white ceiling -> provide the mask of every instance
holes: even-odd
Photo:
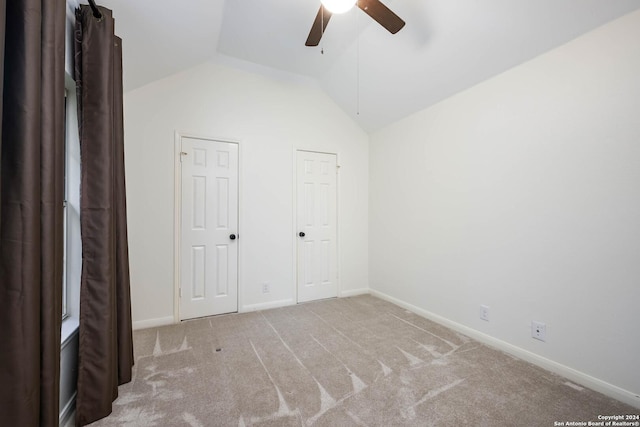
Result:
[[[406,27],[393,36],[356,7],[345,15],[333,15],[319,48],[304,47],[304,43],[319,7],[318,0],[99,0],[100,4],[113,10],[117,32],[124,40],[125,90],[130,90],[209,60],[219,60],[289,78],[303,76],[301,80],[316,81],[364,130],[373,131],[426,107],[564,43],[609,21],[640,8],[640,0],[384,0],[385,4],[406,21]]]

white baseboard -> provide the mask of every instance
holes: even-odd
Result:
[[[154,327],[170,325],[175,323],[173,315],[166,317],[136,321],[133,322],[132,325],[133,330],[137,330],[150,328]]]
[[[239,307],[238,312],[240,313],[257,311],[294,305],[297,302],[293,299],[284,299],[282,300],[272,301],[255,304],[250,304]],[[173,315],[166,317],[143,320],[133,322],[133,330],[148,329],[148,328],[171,325],[175,323]],[[369,289],[367,288],[357,289],[340,292],[340,297],[346,297],[364,294],[369,294]]]
[[[286,300],[269,301],[269,302],[254,304],[245,305],[239,309],[240,313],[256,311],[293,305],[296,303],[293,299],[284,299]]]
[[[263,303],[253,304],[243,306],[239,310],[240,313],[247,312],[263,310],[282,307],[286,306],[295,305],[296,301],[292,299],[287,299],[283,300],[273,301]],[[341,291],[339,295],[340,298],[366,294],[369,294],[369,288],[361,288],[359,289]]]
[[[370,292],[369,288],[360,288],[358,289],[344,290],[340,292],[339,297],[349,297],[361,295],[369,294]]]
[[[476,330],[425,310],[371,288],[370,294],[393,303],[421,316],[452,329],[487,345],[510,354],[552,372],[562,376],[574,382],[640,409],[640,396],[634,393],[561,364]]]

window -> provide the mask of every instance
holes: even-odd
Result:
[[[62,282],[62,316],[63,320],[68,317],[67,304],[67,282],[66,278],[67,272],[67,217],[67,192],[68,194],[67,185],[67,147],[70,123],[68,122],[69,114],[67,114],[68,103],[67,100],[68,91],[65,87],[65,96],[64,100],[65,104],[64,108],[65,122],[65,134],[64,157],[64,190],[63,213],[63,259]]]
[[[65,158],[63,219],[64,224],[63,278],[63,330],[70,329],[66,326],[76,324],[79,313],[79,297],[81,270],[80,212],[79,197],[80,175],[80,154],[75,86],[75,82],[68,73],[65,78],[65,141],[64,154]]]

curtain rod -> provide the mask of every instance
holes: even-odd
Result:
[[[96,19],[101,20],[103,17],[101,12],[98,8],[94,0],[88,0],[89,2],[89,4],[93,12],[93,15]]]

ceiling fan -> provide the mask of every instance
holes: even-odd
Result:
[[[346,12],[356,5],[362,10],[386,29],[393,34],[397,33],[406,23],[386,6],[378,0],[321,0],[321,5],[313,24],[305,44],[307,46],[318,46],[327,25],[332,15]]]

